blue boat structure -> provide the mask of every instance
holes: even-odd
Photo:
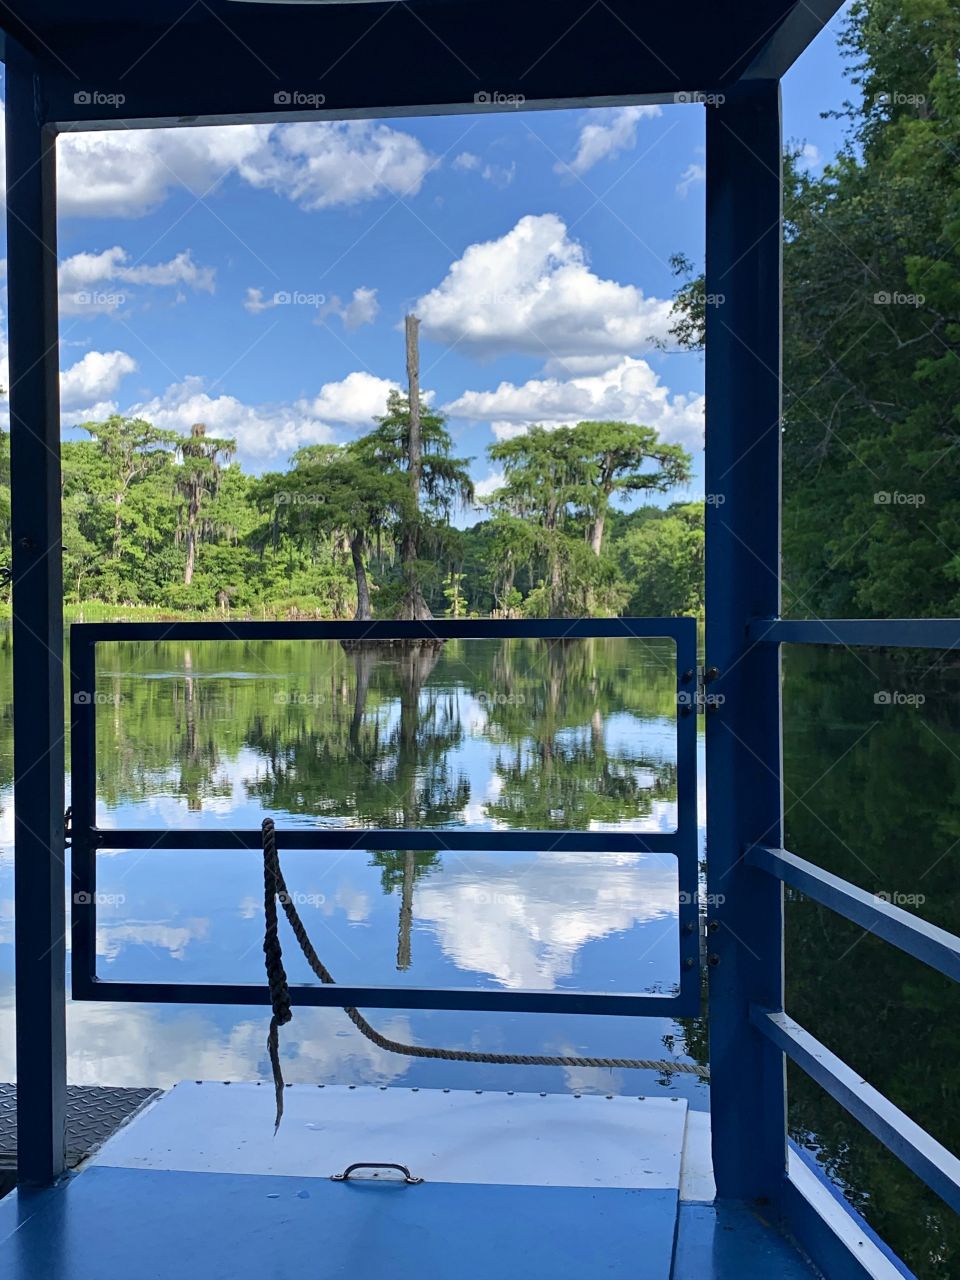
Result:
[[[780,516],[782,152],[779,80],[838,9],[840,0],[690,0],[673,6],[625,0],[315,0],[157,0],[146,6],[115,0],[11,0],[0,7],[6,82],[13,561],[18,1189],[0,1201],[0,1280],[315,1280],[629,1277],[633,1280],[863,1279],[911,1274],[787,1136],[786,1060],[803,1070],[956,1211],[960,1206],[960,1162],[793,1019],[784,1006],[784,889],[791,886],[954,980],[960,978],[960,939],[820,869],[783,848],[780,661],[783,644],[948,648],[960,646],[960,620],[781,620]],[[454,113],[672,102],[706,116],[706,290],[727,300],[706,310],[706,464],[706,514],[706,663],[700,666],[693,618],[341,623],[176,622],[74,626],[67,680],[63,668],[55,147],[63,131]],[[644,993],[286,983],[276,956],[269,983],[139,983],[105,978],[96,967],[97,850],[263,849],[263,830],[101,829],[96,814],[97,648],[129,640],[420,641],[487,637],[560,641],[592,637],[664,638],[675,646],[678,821],[673,833],[317,828],[268,831],[265,851],[372,849],[666,853],[677,857],[679,980],[674,989]],[[67,1164],[66,1004],[68,930],[73,1000],[272,1006],[276,1033],[299,1006],[656,1017],[696,1015],[705,982],[709,992],[709,1115],[679,1098],[389,1087],[185,1081],[126,1110],[111,1135]],[[696,723],[706,718],[706,912],[698,890]],[[65,820],[65,704],[72,734],[71,809]],[[267,919],[284,897],[267,874]],[[295,945],[281,912],[277,935],[287,951]]]

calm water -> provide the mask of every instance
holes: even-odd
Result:
[[[344,652],[337,643],[115,645],[98,655],[98,825],[205,830],[257,826],[269,814],[281,825],[671,830],[676,826],[676,735],[673,648],[668,642],[578,641],[558,647],[532,641],[450,642],[440,650]],[[319,952],[340,982],[548,989],[670,990],[678,980],[676,862],[672,855],[406,853],[402,851],[284,853],[285,876]],[[98,858],[98,963],[104,978],[262,982],[262,865],[258,852],[118,852]],[[259,1009],[77,1004],[70,1008],[71,1076],[75,1081],[165,1085],[184,1077],[267,1078],[266,1015]],[[439,1083],[458,1086],[682,1093],[706,1106],[706,1089],[691,1076],[661,1080],[652,1072],[576,1071],[413,1062],[374,1049],[337,1010],[298,1010],[283,1039],[286,1077],[292,1081]],[[654,1057],[684,1053],[684,1028],[669,1020],[382,1011],[373,1020],[392,1037],[478,1050]],[[2,1016],[12,1020],[10,785],[4,792]],[[313,979],[285,933],[287,970],[294,982]],[[5,1034],[0,1078],[13,1078],[13,1036]],[[2,674],[8,715],[10,676],[7,653]],[[11,774],[7,736],[3,769]]]
[[[103,827],[254,827],[268,814],[285,826],[330,825],[671,830],[676,820],[676,750],[672,647],[648,641],[581,641],[557,648],[530,641],[448,643],[439,653],[349,655],[330,643],[115,646],[102,654],[98,686],[98,820]],[[672,856],[408,854],[402,851],[284,854],[286,878],[321,955],[340,982],[641,991],[668,989],[677,980],[676,879]],[[960,724],[958,672],[862,653],[786,650],[784,687],[787,846],[952,931],[960,931]],[[955,1152],[960,1149],[957,987],[812,903],[787,895],[787,1006],[795,1017]],[[105,978],[262,982],[262,872],[257,852],[120,852],[99,858],[99,968]],[[165,1085],[181,1078],[266,1079],[266,1016],[260,1009],[76,1004],[69,1008],[70,1072],[74,1082]],[[957,1274],[960,1244],[956,1218],[800,1073],[791,1076],[791,1126],[866,1216],[923,1277]],[[338,1010],[297,1010],[282,1039],[288,1080],[680,1094],[705,1108],[707,1090],[690,1076],[414,1062],[370,1046]],[[476,1049],[706,1059],[705,1022],[382,1011],[372,1021],[395,1038]],[[0,1079],[13,1079],[10,651],[0,643]],[[311,975],[284,934],[290,977],[305,982]]]

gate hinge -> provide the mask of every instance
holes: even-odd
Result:
[[[718,667],[698,665],[696,673],[697,684],[696,693],[696,702],[698,715],[707,712],[716,712],[725,700],[724,694],[711,693],[708,686],[719,677]]]

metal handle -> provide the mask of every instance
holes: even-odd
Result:
[[[349,1165],[342,1173],[331,1175],[331,1181],[347,1181],[352,1173],[359,1169],[385,1169],[394,1170],[402,1174],[405,1184],[416,1185],[425,1181],[420,1177],[414,1177],[406,1166],[402,1164],[389,1162],[356,1162]]]

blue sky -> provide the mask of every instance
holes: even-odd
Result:
[[[60,142],[61,365],[65,435],[76,435],[76,423],[113,412],[136,412],[181,431],[203,420],[211,433],[235,436],[243,465],[257,471],[282,466],[299,444],[354,438],[381,408],[390,384],[404,380],[402,318],[409,309],[422,315],[422,383],[447,412],[460,454],[469,455],[482,492],[496,481],[485,455],[487,445],[528,425],[608,416],[646,422],[698,454],[702,446],[702,362],[698,356],[657,351],[649,340],[663,334],[673,281],[667,259],[681,251],[700,264],[703,244],[703,106],[490,114],[429,119],[77,135]],[[808,142],[814,168],[830,158],[841,140],[839,124],[819,117],[847,96],[836,42],[842,11],[784,83],[785,137]],[[699,455],[692,495],[701,489]]]

